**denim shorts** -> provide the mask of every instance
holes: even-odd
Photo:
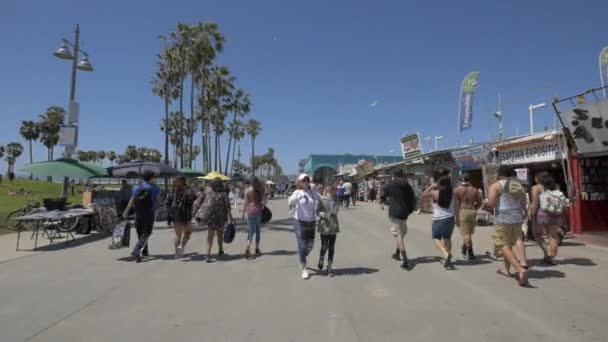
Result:
[[[432,227],[432,238],[436,240],[451,239],[455,224],[455,220],[454,216],[443,219],[437,220],[433,220]]]

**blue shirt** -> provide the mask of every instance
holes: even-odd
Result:
[[[155,211],[157,208],[157,201],[161,190],[157,185],[148,183],[146,182],[142,182],[144,183],[139,184],[133,188],[132,194],[133,196],[138,193],[138,192],[142,187],[145,189],[150,189],[150,192],[152,196],[152,200],[154,209]]]

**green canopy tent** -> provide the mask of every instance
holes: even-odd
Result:
[[[203,172],[189,168],[183,168],[179,170],[185,177],[189,178],[193,178],[200,177],[206,175]]]
[[[21,172],[31,173],[42,176],[61,177],[77,178],[86,179],[96,177],[101,177],[108,176],[107,170],[100,166],[92,163],[79,161],[75,159],[67,158],[63,158],[55,160],[40,162],[27,165],[18,170]]]

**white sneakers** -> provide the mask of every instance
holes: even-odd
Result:
[[[183,253],[183,246],[182,248],[181,246],[176,248],[175,259],[178,259],[182,257]]]
[[[302,279],[307,280],[305,279],[309,279],[310,276],[307,270],[305,269],[303,269],[302,274]]]

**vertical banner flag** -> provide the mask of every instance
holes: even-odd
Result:
[[[460,102],[459,115],[459,132],[466,130],[471,128],[473,113],[473,96],[476,90],[477,86],[477,80],[480,73],[475,71],[470,73],[466,75],[462,83],[461,88]]]
[[[604,87],[608,86],[608,47],[605,47],[601,52],[599,58],[599,66],[600,70],[601,82],[602,87]],[[608,97],[608,89],[604,88],[603,90],[605,98],[606,97]]]

